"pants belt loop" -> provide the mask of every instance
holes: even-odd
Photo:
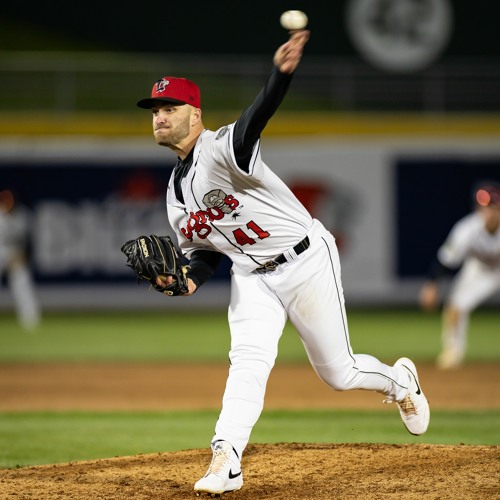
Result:
[[[293,247],[292,248],[288,250],[284,252],[283,251],[283,255],[288,262],[295,260],[297,258],[297,254]]]
[[[284,252],[273,260],[259,266],[256,271],[260,272],[264,272],[273,271],[280,264],[286,262],[284,261],[290,262],[296,260],[299,254],[300,254],[309,248],[310,244],[309,238],[306,236],[301,242],[294,247]]]

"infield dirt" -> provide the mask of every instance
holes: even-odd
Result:
[[[457,499],[500,498],[500,446],[487,446],[410,444],[406,445],[360,444],[316,444],[283,443],[265,445],[249,444],[243,458],[244,486],[242,490],[224,495],[228,500],[301,499]],[[114,364],[0,364],[0,411],[59,410],[67,409],[101,410],[218,408],[228,368],[220,365]],[[204,474],[211,457],[211,450],[203,449],[23,468],[0,471],[0,499],[194,499],[193,483]],[[442,372],[429,365],[418,365],[420,380],[433,409],[500,409],[497,382],[500,378],[500,364],[465,365],[461,370]],[[277,365],[272,373],[267,392],[266,408],[381,408],[381,395],[358,391],[334,393],[320,381],[308,365]]]

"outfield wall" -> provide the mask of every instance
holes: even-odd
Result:
[[[337,237],[341,253],[344,290],[349,305],[412,305],[434,254],[454,222],[471,209],[470,187],[480,179],[500,179],[500,142],[495,134],[473,136],[406,136],[397,134],[380,136],[315,135],[273,136],[263,139],[263,158],[293,189],[303,202]],[[229,263],[225,263],[215,279],[190,299],[176,298],[171,300],[137,285],[119,250],[122,242],[143,233],[168,233],[164,204],[164,186],[175,160],[170,151],[156,146],[150,138],[82,137],[16,137],[0,140],[0,180],[16,190],[32,215],[31,252],[40,301],[45,309],[68,308],[225,307],[229,296],[227,278]],[[11,299],[4,285],[0,290],[0,309],[11,308]]]

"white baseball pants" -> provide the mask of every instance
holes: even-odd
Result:
[[[340,391],[361,389],[379,392],[394,400],[402,400],[407,392],[408,376],[394,368],[384,364],[374,357],[366,354],[353,354],[350,344],[341,278],[339,255],[333,237],[320,222],[315,220],[308,234],[311,246],[293,261],[282,264],[273,271],[265,273],[246,273],[233,266],[231,299],[229,309],[229,321],[231,334],[230,367],[220,415],[216,425],[214,439],[223,439],[229,441],[241,457],[250,437],[251,432],[262,411],[267,381],[277,356],[279,341],[288,318],[298,331],[312,366],[320,378],[334,389]]]

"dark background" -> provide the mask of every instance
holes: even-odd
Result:
[[[474,192],[477,185],[491,183],[500,184],[500,160],[497,156],[477,158],[473,156],[469,158],[450,155],[439,158],[427,155],[420,158],[399,158],[394,165],[396,212],[396,275],[406,278],[426,276],[439,248],[455,223],[474,209]]]
[[[108,111],[129,109],[131,95],[142,95],[145,81],[155,81],[168,70],[196,81],[203,89],[203,109],[231,110],[243,108],[266,77],[274,50],[287,39],[287,34],[278,21],[282,12],[290,8],[303,10],[308,14],[311,39],[306,47],[303,62],[284,106],[290,105],[293,110],[451,112],[500,113],[500,39],[497,23],[500,12],[499,3],[482,0],[474,2],[446,0],[405,0],[269,1],[256,0],[252,2],[164,2],[127,5],[115,2],[89,3],[25,3],[3,2],[0,17],[0,109],[7,110]],[[411,24],[420,8],[435,16],[434,2],[448,2],[452,15],[450,36],[428,61],[414,67],[400,59],[395,66],[375,60],[369,53],[361,54],[358,41],[354,42],[348,30],[347,13],[355,2],[363,2],[378,13],[385,12],[384,22],[374,16],[373,23],[392,22],[390,31],[400,42],[413,34]],[[406,17],[394,15],[401,10],[406,11]]]
[[[357,55],[346,31],[345,13],[348,0],[324,1],[310,1],[254,0],[250,2],[225,1],[213,2],[138,2],[130,4],[118,2],[83,3],[73,2],[33,2],[27,3],[3,2],[0,23],[0,45],[3,50],[52,50],[67,49],[173,53],[254,54],[269,53],[270,48],[283,41],[286,35],[278,23],[281,12],[290,9],[301,9],[308,15],[312,37],[307,49],[310,54],[327,55]],[[497,2],[483,0],[473,1],[450,1],[454,16],[454,25],[451,40],[441,57],[466,56],[500,56],[500,39],[498,28],[500,8]]]

